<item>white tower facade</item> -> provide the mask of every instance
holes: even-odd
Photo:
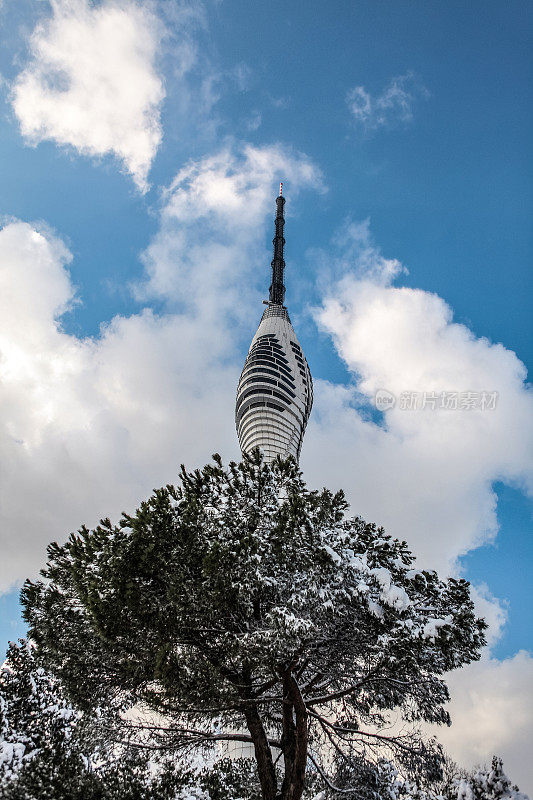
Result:
[[[283,237],[285,200],[280,184],[280,194],[276,201],[276,233],[274,239],[274,257],[272,263],[272,282],[270,288],[270,298],[250,347],[238,385],[236,404],[236,425],[240,445],[243,453],[259,447],[268,461],[272,461],[278,455],[284,458],[290,455],[299,460],[304,433],[311,411],[313,399],[313,390],[310,370],[291,323],[287,309],[284,304],[285,291],[283,250],[285,242]]]

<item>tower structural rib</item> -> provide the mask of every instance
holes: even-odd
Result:
[[[275,235],[273,241],[273,259],[271,263],[272,274],[268,300],[256,333],[252,340],[238,384],[235,415],[238,438],[243,454],[257,447],[261,449],[267,461],[271,461],[278,455],[284,458],[290,455],[299,460],[304,433],[311,411],[313,400],[313,388],[310,370],[284,304],[285,295],[284,274],[285,267],[284,254],[284,210],[285,200],[280,183],[280,193],[276,200]]]

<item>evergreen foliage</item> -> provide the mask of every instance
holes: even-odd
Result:
[[[470,774],[467,773],[453,783],[453,797],[450,793],[450,800],[528,800],[525,794],[521,793],[504,772],[502,760],[494,755],[490,769],[479,769]]]
[[[10,643],[6,659],[0,670],[0,797],[4,800],[260,800],[253,761],[222,759],[210,764],[202,761],[193,766],[186,757],[181,763],[164,756],[147,760],[145,751],[136,751],[109,740],[107,733],[108,722],[102,712],[94,715],[76,710],[66,699],[58,681],[42,668],[32,645],[21,639],[19,644]]]
[[[4,800],[174,800],[177,790],[187,784],[188,776],[176,773],[172,765],[163,764],[156,774],[143,756],[116,744],[111,748],[106,738],[106,728],[100,715],[81,714],[67,701],[57,680],[44,670],[31,645],[21,640],[19,644],[11,643],[0,673],[0,796]]]
[[[51,544],[42,581],[26,583],[22,594],[31,635],[48,667],[61,681],[70,701],[87,712],[105,708],[117,727],[114,735],[177,754],[222,742],[248,742],[253,746],[262,800],[301,800],[310,769],[329,792],[339,765],[358,765],[351,778],[360,782],[378,774],[383,757],[393,759],[404,775],[438,775],[443,754],[435,743],[424,741],[415,728],[419,719],[448,725],[448,691],[441,675],[479,657],[485,623],[476,618],[465,580],[440,580],[434,572],[415,570],[408,547],[360,518],[346,518],[347,504],[342,493],[308,491],[294,461],[266,464],[257,452],[225,470],[219,456],[201,471],[181,472],[179,485],[159,489],[132,515],[124,515],[118,526],[105,519],[92,532],[84,527],[64,545]],[[393,711],[406,723],[400,734],[383,730]]]
[[[444,772],[440,780],[429,781],[413,777],[405,779],[390,761],[381,761],[375,771],[366,771],[365,780],[361,780],[361,765],[344,763],[336,776],[336,782],[346,800],[528,800],[527,796],[519,791],[518,787],[512,783],[503,770],[502,760],[495,756],[490,769],[480,768],[470,772],[461,769],[447,757],[443,762]],[[338,792],[328,790],[316,795],[312,800],[337,800],[340,796]],[[359,788],[353,792],[347,788],[355,785]]]

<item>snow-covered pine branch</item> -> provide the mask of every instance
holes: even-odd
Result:
[[[392,754],[403,775],[438,775],[442,755],[436,743],[424,741],[415,727],[418,720],[449,724],[444,673],[478,658],[485,624],[475,617],[468,584],[462,580],[442,580],[433,572],[415,570],[407,544],[392,539],[374,525],[348,516],[343,492],[309,491],[294,461],[266,463],[257,452],[225,469],[219,457],[201,471],[181,472],[179,485],[160,488],[132,515],[125,515],[117,526],[106,519],[91,532],[84,527],[64,545],[51,544],[43,581],[25,584],[23,599],[32,636],[48,668],[59,677],[71,702],[81,709],[107,708],[116,712],[138,708],[164,719],[166,728],[153,735],[168,752],[203,746],[211,737],[244,733],[252,739],[262,800],[300,800],[311,771],[309,753],[332,780],[333,760],[357,761],[375,774],[381,760]],[[396,736],[381,730],[393,710],[408,727]]]

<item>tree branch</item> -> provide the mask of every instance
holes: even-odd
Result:
[[[313,764],[328,787],[331,790],[335,792],[347,794],[357,791],[356,787],[349,789],[343,789],[335,786],[329,779],[313,756],[309,752],[308,758]]]
[[[414,748],[402,742],[400,737],[390,737],[380,734],[364,731],[357,728],[349,728],[332,723],[322,716],[308,709],[308,713],[335,732],[339,737],[343,734],[352,734],[358,736],[371,738],[380,741],[386,742],[392,747],[396,747],[408,752],[413,751]]]

